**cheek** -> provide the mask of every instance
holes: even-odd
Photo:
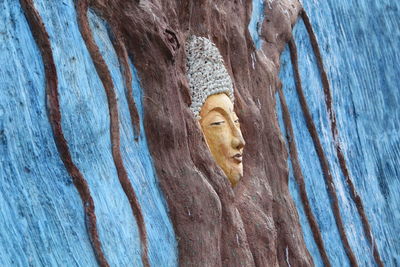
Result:
[[[211,151],[216,155],[213,156],[224,157],[226,157],[225,158],[229,156],[229,151],[230,147],[229,145],[230,141],[229,136],[223,129],[215,130],[215,129],[212,131],[208,131],[206,134],[206,139]]]

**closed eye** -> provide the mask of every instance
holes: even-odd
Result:
[[[213,125],[217,126],[222,125],[222,124],[226,122],[225,121],[216,121],[218,122],[213,122],[209,124],[211,125],[215,126]]]
[[[233,122],[238,123],[240,122],[239,119],[237,119]]]

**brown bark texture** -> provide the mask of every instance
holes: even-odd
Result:
[[[160,184],[166,198],[178,241],[179,263],[183,266],[310,266],[313,262],[304,242],[297,212],[288,189],[287,151],[278,124],[275,108],[275,94],[279,81],[279,57],[285,45],[291,38],[291,32],[301,9],[300,2],[285,0],[272,2],[271,7],[266,8],[261,34],[264,41],[261,50],[256,50],[248,30],[252,6],[252,0],[198,0],[194,1],[172,0],[165,1],[157,0],[124,1],[120,0],[92,0],[89,6],[109,23],[115,41],[133,61],[138,70],[144,92],[144,127]],[[212,40],[220,50],[228,70],[234,82],[236,102],[235,109],[241,121],[241,126],[246,142],[244,153],[244,177],[233,190],[228,180],[213,160],[197,123],[189,108],[191,102],[185,70],[185,40],[191,35],[203,36]]]

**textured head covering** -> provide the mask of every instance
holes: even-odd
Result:
[[[189,84],[192,100],[192,104],[190,108],[193,112],[196,118],[200,119],[199,113],[204,103],[208,97],[215,94],[224,93],[234,102],[234,97],[232,81],[225,67],[223,59],[217,47],[208,39],[203,37],[191,36],[186,43],[187,64],[186,65]]]

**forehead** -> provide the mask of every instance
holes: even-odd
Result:
[[[217,94],[209,96],[204,103],[200,112],[200,116],[203,117],[209,113],[211,111],[217,108],[223,109],[223,110],[229,114],[234,112],[234,107],[232,102],[228,96],[224,93],[219,93],[221,94]]]

